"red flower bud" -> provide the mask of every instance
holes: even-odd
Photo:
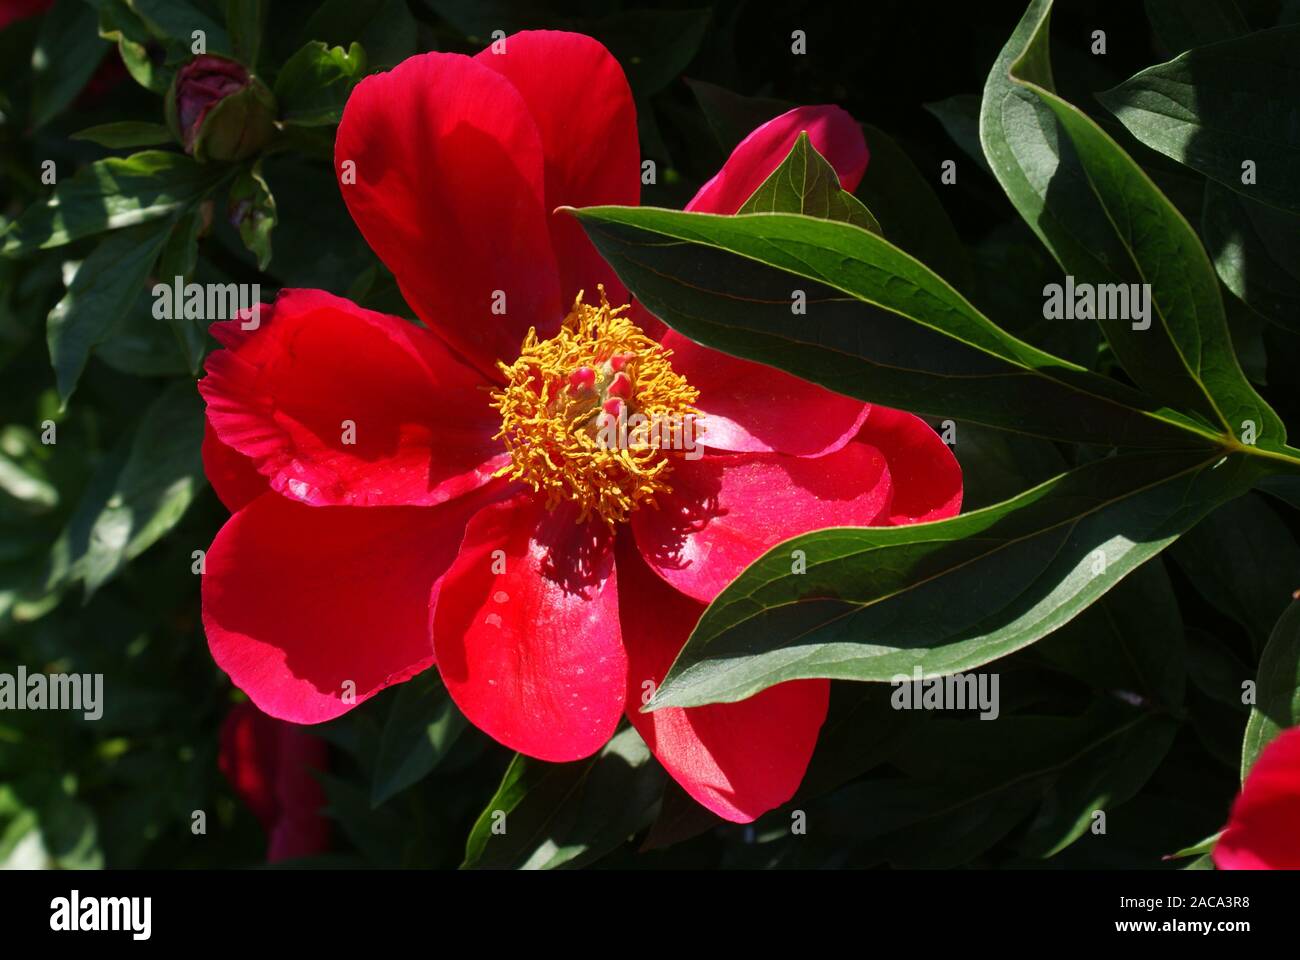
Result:
[[[169,126],[186,151],[198,160],[236,161],[252,155],[265,146],[273,134],[276,111],[275,99],[267,87],[238,62],[206,53],[197,57],[179,69],[166,98],[166,113]]]

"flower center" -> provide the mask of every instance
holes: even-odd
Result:
[[[506,387],[492,393],[492,406],[501,412],[502,426],[496,438],[503,439],[512,461],[496,474],[520,481],[545,496],[550,510],[566,499],[581,506],[580,522],[595,514],[612,527],[647,502],[654,505],[656,495],[672,491],[665,479],[671,470],[670,449],[694,450],[697,391],[668,363],[671,351],[665,350],[624,315],[628,307],[610,308],[601,286],[599,307],[584,303],[580,292],[556,336],[542,341],[531,328],[514,363],[498,365],[506,377]]]

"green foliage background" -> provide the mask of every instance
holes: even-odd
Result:
[[[345,212],[329,165],[335,124],[353,82],[421,50],[479,50],[495,31],[547,26],[596,35],[622,62],[637,98],[643,154],[659,167],[642,203],[678,210],[752,127],[795,103],[841,103],[863,122],[873,159],[855,200],[826,189],[815,152],[790,157],[791,194],[772,186],[751,208],[772,213],[707,223],[676,213],[599,209],[579,214],[593,239],[638,296],[687,335],[873,400],[953,422],[967,486],[964,512],[929,546],[909,528],[800,538],[846,607],[830,618],[788,574],[788,550],[759,561],[713,605],[656,700],[676,704],[738,698],[790,673],[781,657],[792,628],[762,619],[773,604],[790,603],[826,658],[811,675],[840,677],[814,762],[796,800],[747,827],[724,824],[688,800],[627,729],[593,760],[556,766],[514,756],[466,724],[430,672],[315,730],[332,745],[327,790],[335,847],[318,865],[565,867],[973,866],[1204,867],[1206,858],[1159,859],[1214,835],[1260,745],[1300,719],[1296,455],[1282,429],[1300,422],[1294,372],[1300,357],[1300,5],[1286,0],[1060,2],[1047,27],[1043,0],[959,7],[888,3],[475,3],[452,0],[57,0],[50,12],[0,29],[0,668],[106,674],[105,716],[92,724],[62,713],[0,713],[0,863],[38,847],[40,861],[63,867],[240,866],[261,862],[265,837],[216,769],[218,727],[238,695],[211,661],[198,618],[199,583],[190,566],[226,517],[201,473],[202,408],[192,383],[212,342],[193,322],[153,320],[147,290],[155,276],[323,288],[392,314],[413,316]],[[163,128],[162,95],[200,26],[210,50],[250,63],[280,99],[280,132],[263,154],[237,165],[188,161]],[[1042,318],[1042,288],[1067,273],[1096,282],[1152,279],[1162,315],[1153,332]],[[997,670],[1003,699],[1000,720],[891,710],[886,680],[918,660],[929,670]],[[793,285],[841,293],[834,330],[871,322],[882,333],[856,352],[792,326],[788,310],[735,310],[735,292]],[[873,630],[901,613],[913,630],[890,656],[872,649]],[[665,235],[688,241],[686,259],[650,263],[644,241]],[[702,307],[676,282],[704,263],[714,283]],[[926,359],[921,371],[890,372],[890,351]],[[1240,183],[1241,143],[1258,162],[1257,185]],[[953,372],[994,373],[977,389],[954,384]],[[40,177],[47,160],[58,170],[58,208]],[[490,832],[495,809],[509,812],[509,835]],[[1254,444],[1237,432],[1247,416],[1263,431]],[[808,54],[790,54],[794,29],[806,31]],[[208,814],[207,835],[190,833],[194,810]],[[1261,691],[1254,709],[1241,701],[1248,680]],[[791,834],[792,811],[806,815],[807,834]],[[1092,833],[1093,810],[1106,811],[1106,834]],[[939,181],[946,160],[956,161],[956,183]]]

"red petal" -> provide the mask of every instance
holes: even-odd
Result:
[[[210,354],[199,388],[208,403],[208,418],[221,441],[252,460],[277,493],[315,505],[433,505],[482,486],[506,456],[492,437],[499,426],[480,375],[456,359],[436,337],[407,321],[363,309],[319,290],[283,291],[272,307],[262,306],[259,326],[253,333],[240,330],[240,320],[213,324],[213,332],[227,347]],[[345,436],[347,423],[354,424],[353,436]]]
[[[962,471],[950,448],[929,425],[915,415],[881,406],[872,406],[857,439],[879,449],[886,458],[892,482],[893,494],[889,523],[895,525],[944,519],[959,514],[963,492]]]
[[[536,126],[521,95],[507,79],[475,60],[458,54],[431,53],[409,58],[391,71],[366,77],[350,95],[335,141],[335,165],[345,203],[370,246],[394,274],[409,304],[425,323],[491,376],[497,360],[513,361],[530,325],[545,335],[557,327],[565,314],[547,227],[542,147]],[[505,315],[493,311],[497,290],[505,294]]]
[[[674,352],[673,366],[701,393],[698,405],[708,429],[705,440],[710,448],[742,452],[778,452],[814,457],[836,450],[852,438],[865,415],[865,405],[771,367],[719,353],[670,331],[660,341]],[[835,106],[798,107],[758,127],[737,146],[718,174],[703,186],[685,209],[733,215],[789,154],[800,133],[806,131],[814,147],[834,166],[845,190],[856,189],[870,157],[860,128],[848,113]]]
[[[1214,864],[1221,869],[1300,869],[1300,726],[1283,732],[1266,747],[1251,769],[1233,806],[1228,824],[1213,851]]]
[[[837,106],[797,107],[754,129],[735,149],[720,171],[701,188],[685,209],[695,211],[733,215],[788,155],[800,133],[807,132],[814,148],[835,168],[843,188],[851,192],[856,189],[867,165],[869,153],[860,128],[850,115]]]
[[[671,364],[701,393],[696,406],[703,418],[702,440],[708,448],[739,452],[777,452],[801,456],[818,456],[835,451],[853,439],[866,417],[869,406],[774,368],[716,351],[698,344],[671,330],[661,337],[661,345],[672,351]]]
[[[545,159],[545,204],[552,243],[560,273],[562,299],[566,302],[582,288],[595,301],[597,283],[603,283],[612,304],[626,303],[626,291],[572,216],[552,212],[561,205],[580,207],[603,204],[637,205],[640,192],[640,160],[635,108],[623,70],[603,45],[585,35],[555,31],[525,31],[506,38],[501,54],[488,47],[475,60],[505,76],[521,94],[536,125]]]
[[[485,508],[469,523],[459,557],[434,592],[433,638],[442,677],[455,702],[474,724],[510,748],[543,760],[568,761],[588,756],[604,745],[615,729],[623,707],[626,663],[618,626],[616,584],[608,533],[598,524],[576,524],[574,510],[563,507],[550,514],[530,495],[523,495]]]
[[[803,778],[827,712],[830,683],[825,680],[792,681],[773,686],[744,701],[691,708],[665,708],[646,715],[637,711],[662,679],[702,613],[705,606],[677,592],[655,577],[633,549],[620,546],[618,560],[620,583],[620,618],[629,657],[627,716],[666,769],[693,798],[718,815],[734,822],[748,822],[791,799]]]
[[[709,602],[750,563],[775,544],[805,532],[831,526],[861,526],[881,523],[888,514],[891,496],[891,481],[885,458],[876,448],[856,441],[827,456],[814,459],[767,454],[706,456],[694,462],[678,459],[668,480],[673,490],[657,510],[645,507],[632,515],[632,527],[642,555],[668,583],[697,600]]]
[[[220,441],[210,423],[205,418],[205,431],[201,451],[205,473],[217,496],[230,512],[234,513],[270,489],[267,479],[259,473],[251,460]]]
[[[266,714],[299,723],[316,723],[336,717],[386,687],[410,678],[433,663],[433,653],[428,632],[429,596],[432,585],[454,560],[465,522],[482,503],[481,497],[466,497],[435,508],[390,507],[380,508],[312,507],[268,493],[233,516],[219,532],[207,554],[202,586],[203,619],[212,655],[220,667]]]

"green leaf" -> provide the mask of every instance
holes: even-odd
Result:
[[[1300,126],[1297,122],[1296,105],[1300,100],[1300,24],[1290,24],[1241,36],[1189,50],[1170,61],[1150,67],[1097,97],[1139,141],[1248,197],[1300,214],[1300,186],[1294,173],[1300,166]],[[1254,182],[1243,182],[1244,162],[1254,163]]]
[[[43,17],[31,61],[33,88],[32,120],[35,127],[43,126],[66,108],[81,91],[94,73],[109,48],[98,35],[96,11],[82,0],[58,0]]]
[[[762,124],[791,109],[793,104],[782,100],[742,96],[715,84],[688,78],[686,81],[697,101],[709,127],[713,132],[724,152],[728,154],[751,132]]]
[[[1262,649],[1279,618],[1290,604],[1300,568],[1300,545],[1277,511],[1259,495],[1252,493],[1220,506],[1189,531],[1171,550],[1171,555],[1202,597],[1223,613],[1240,623],[1250,633],[1257,651]]]
[[[167,45],[172,56],[179,48],[185,60],[194,54],[195,31],[202,31],[205,53],[233,56],[234,50],[225,26],[206,12],[207,5],[199,0],[127,0],[128,5],[142,21],[152,36]]]
[[[848,823],[820,823],[823,830],[840,828],[846,843],[856,843],[895,866],[906,868],[942,868],[960,865],[983,853],[1028,817],[1028,828],[1020,841],[1032,855],[1047,856],[1068,845],[1088,828],[1093,810],[1119,805],[1130,794],[1173,726],[1171,720],[1147,715],[1113,702],[1099,701],[1080,717],[1025,715],[1002,717],[997,722],[941,717],[915,728],[899,742],[891,761],[908,777],[866,781],[845,790],[853,799],[843,807]],[[1138,750],[1126,770],[1108,771],[1128,750]],[[872,812],[864,824],[863,810]]]
[[[146,409],[121,458],[110,459],[79,505],[64,536],[68,544],[71,576],[83,579],[89,596],[176,525],[205,481],[200,451],[203,434],[203,409],[193,382],[186,380],[173,383]]]
[[[94,347],[101,343],[124,313],[135,305],[171,228],[170,221],[154,221],[116,232],[101,241],[85,260],[76,266],[63,297],[49,314],[47,336],[50,354],[62,406],[66,407]]]
[[[224,173],[211,167],[205,168],[180,153],[147,150],[127,158],[110,158],[95,162],[58,184],[47,201],[31,205],[4,233],[0,254],[12,256],[65,245],[81,238],[169,216],[196,201],[219,182]]]
[[[143,19],[131,6],[128,0],[88,0],[99,13],[99,37],[117,44],[120,56],[129,73],[142,86],[158,94],[164,93],[170,83],[173,71],[167,62],[156,63],[150,48],[164,44],[150,30]],[[177,52],[175,44],[167,45],[172,54],[164,59],[175,62]]]
[[[417,52],[417,25],[405,0],[327,0],[318,5],[305,24],[301,36],[306,40],[321,41],[331,46],[348,45],[356,41],[365,50],[371,69],[388,69]]]
[[[1300,601],[1292,603],[1280,617],[1262,654],[1256,679],[1256,701],[1250,713],[1242,748],[1241,776],[1243,781],[1265,747],[1282,731],[1300,724]]]
[[[884,239],[849,225],[789,214],[722,216],[648,208],[591,207],[575,212],[597,248],[641,302],[673,328],[706,345],[778,367],[843,394],[936,417],[960,419],[1035,435],[1113,445],[1182,446],[1210,439],[1205,430],[1126,387],[1036,349],[999,329],[937,275]],[[806,294],[806,315],[794,311],[798,290]]]
[[[1178,605],[1178,600],[1162,561],[1158,557],[1142,564],[1078,617],[1032,647],[1032,657],[1071,675],[1107,695],[1116,695],[1132,700],[1134,695],[1164,710],[1176,711],[1183,703],[1187,672],[1183,622]]]
[[[1144,786],[1167,755],[1179,728],[1179,723],[1172,716],[1152,714],[1116,727],[1107,735],[1102,735],[1084,757],[1071,757],[1072,761],[1051,786],[1036,817],[1031,821],[1018,845],[1022,852],[1030,856],[1051,858],[1082,837],[1096,824],[1095,816],[1099,811],[1109,816]]]
[[[226,26],[231,39],[233,57],[255,71],[261,47],[267,10],[267,4],[260,0],[224,0],[226,11]]]
[[[1185,50],[1250,32],[1250,26],[1243,16],[1235,0],[1145,0],[1145,9],[1157,38],[1169,53],[1179,53]]]
[[[1215,846],[1222,835],[1222,830],[1193,845],[1183,848],[1168,856],[1169,860],[1183,859],[1191,857],[1198,857],[1212,853]]]
[[[342,46],[330,47],[320,41],[312,41],[299,50],[285,63],[276,79],[274,90],[283,122],[304,126],[314,126],[338,123],[351,90],[364,74],[366,66],[365,53],[360,44],[354,42],[346,51]]]
[[[196,52],[196,31],[202,31],[203,52],[229,56],[235,55],[230,36],[223,25],[207,13],[208,4],[182,0],[85,0],[99,13],[99,36],[117,44],[123,63],[138,84],[158,94],[165,93],[179,64],[190,59]]]
[[[923,105],[940,122],[951,139],[980,165],[982,169],[992,175],[992,171],[982,151],[979,136],[979,120],[982,98],[973,94],[961,94]]]
[[[851,194],[841,188],[836,171],[812,145],[806,132],[801,132],[788,155],[741,207],[738,213],[794,213],[848,223],[880,235],[880,226],[867,208]]]
[[[963,485],[962,508],[968,512],[1006,500],[1064,471],[1066,464],[1055,444],[1050,441],[962,422],[952,424],[952,450],[961,467]],[[939,423],[937,430],[946,443],[949,429],[947,423]]]
[[[1300,333],[1300,218],[1277,208],[1261,204],[1208,180],[1206,184],[1202,221],[1202,234],[1219,278],[1232,293],[1268,320],[1295,333]]]
[[[1248,383],[1234,353],[1216,275],[1193,229],[1144,172],[1092,119],[1054,93],[1046,47],[1051,3],[1037,0],[1024,18],[1034,24],[1023,49],[1010,65],[1011,79],[1039,98],[1053,113],[1073,145],[1086,186],[1111,224],[1123,255],[1109,263],[1123,281],[1150,284],[1150,314],[1146,330],[1122,316],[1099,320],[1109,343],[1130,376],[1152,396],[1200,415],[1213,428],[1235,437],[1252,428],[1259,446],[1278,451],[1285,446],[1285,429],[1277,416]]]
[[[251,167],[241,171],[232,184],[229,193],[229,221],[237,227],[243,245],[256,256],[259,270],[266,270],[272,260],[271,235],[277,221],[275,200],[262,174],[260,161]]]
[[[879,221],[884,234],[894,245],[907,252],[958,289],[967,290],[970,285],[970,266],[966,250],[928,179],[920,172],[901,146],[882,130],[869,124],[862,124],[863,132],[870,154],[870,162],[855,193]]]
[[[436,670],[428,670],[398,688],[382,734],[371,781],[371,805],[377,806],[419,781],[435,769],[468,724],[451,699]]]
[[[166,125],[139,121],[121,121],[88,128],[72,135],[70,139],[90,141],[112,149],[151,146],[172,142],[172,137]]]
[[[180,217],[172,228],[161,251],[157,272],[160,282],[174,286],[178,276],[183,286],[194,278],[198,260],[198,245],[200,237],[207,229],[211,211],[204,211],[209,204],[197,204]],[[206,349],[207,321],[187,317],[184,310],[171,310],[172,315],[166,322],[170,325],[190,374],[198,374]]]
[[[568,23],[568,27],[595,37],[603,43],[625,69],[629,85],[637,98],[642,100],[663,89],[679,77],[695,57],[708,31],[712,14],[709,8],[694,9],[627,9],[598,18]]]
[[[647,708],[738,701],[785,680],[813,677],[887,681],[918,668],[928,677],[972,669],[1029,645],[1069,622],[1139,565],[1157,554],[1217,503],[1241,493],[1253,478],[1252,465],[1241,459],[1189,453],[1121,455],[1085,464],[1002,504],[937,522],[890,528],[835,528],[799,536],[773,548],[748,567],[710,604]],[[807,571],[792,572],[793,550],[805,552]]]
[[[524,869],[574,868],[590,863],[616,848],[648,823],[650,812],[662,792],[665,775],[636,731],[629,727],[616,734],[598,754],[587,760],[554,765],[516,755],[493,798],[487,804],[468,837],[463,867],[490,867]]]

